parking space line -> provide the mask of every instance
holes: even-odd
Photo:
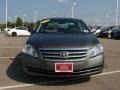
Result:
[[[11,89],[16,88],[27,87],[35,85],[33,84],[25,84],[21,85],[17,85],[11,86],[0,87],[0,90]]]
[[[0,42],[1,43],[5,44],[10,43],[26,43],[24,42]]]
[[[5,59],[14,58],[16,57],[0,57],[0,59]]]
[[[10,56],[6,57],[0,57],[0,59],[6,59],[15,58],[15,56]],[[21,58],[23,56],[17,56],[17,58]]]
[[[6,49],[10,48],[14,49],[15,48],[24,48],[22,47],[0,47],[1,48],[5,48]]]
[[[93,76],[93,77],[102,76],[113,74],[118,73],[120,73],[120,70],[115,71],[107,72],[106,72],[99,74]]]
[[[30,87],[30,86],[34,86],[35,84],[37,85],[38,84],[39,85],[39,84],[44,84],[44,83],[34,83],[34,84],[21,84],[22,85],[4,86],[4,87],[0,87],[0,90],[6,90],[6,89],[22,88],[22,87]],[[98,74],[91,77],[105,76],[105,75],[110,75],[110,74],[117,74],[117,73],[120,73],[120,70],[117,70],[117,71],[105,72],[105,73]],[[49,81],[47,83],[52,83],[53,81]],[[54,83],[59,81],[55,81]],[[63,82],[63,81],[62,81]],[[45,83],[46,84],[46,83]]]

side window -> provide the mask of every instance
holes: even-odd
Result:
[[[57,32],[58,30],[57,31],[58,25],[55,23],[49,23],[46,28],[45,32]]]
[[[85,23],[81,21],[79,24],[79,26],[82,31],[82,32],[89,33],[90,32],[88,28]]]
[[[23,27],[22,30],[28,30],[28,29]]]
[[[19,30],[27,30],[29,29],[22,27],[20,27],[15,29]]]
[[[78,23],[70,23],[69,22],[68,27],[67,29],[71,32],[81,32],[81,28],[80,28]]]
[[[16,28],[18,30],[21,28]]]

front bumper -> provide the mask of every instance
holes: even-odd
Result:
[[[7,36],[11,36],[12,33],[8,31],[7,30],[4,34]]]
[[[31,56],[23,54],[22,57],[22,62],[24,71],[28,74],[34,76],[38,76],[53,77],[59,77],[63,76],[67,77],[82,76],[88,76],[100,73],[102,72],[104,65],[104,55],[102,54],[93,58],[85,59],[87,60],[77,61],[73,61],[71,62],[72,61],[68,62],[70,61],[65,62],[67,61],[60,62],[62,61],[57,61],[57,63],[65,63],[69,62],[69,63],[73,63],[73,69],[74,67],[72,74],[71,72],[69,73],[56,73],[55,70],[55,65],[56,61],[50,61],[42,60],[38,58],[35,58]]]

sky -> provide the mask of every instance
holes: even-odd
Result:
[[[106,25],[107,19],[107,13],[108,15],[109,20],[109,25],[115,25],[116,5],[117,0],[8,0],[8,20],[14,22],[17,15],[17,17],[19,17],[23,18],[23,15],[25,15],[24,19],[26,20],[24,21],[29,21],[31,22],[36,20],[34,20],[35,14],[36,11],[38,13],[36,14],[37,20],[41,20],[42,18],[49,17],[71,17],[71,11],[72,3],[75,2],[76,4],[76,6],[74,6],[74,16],[75,18],[79,18],[83,20],[88,24],[95,25]],[[4,23],[5,21],[5,0],[0,0],[0,23]],[[120,7],[119,5],[119,9],[120,11]],[[120,20],[119,17],[118,20]],[[119,13],[120,15],[120,12]]]

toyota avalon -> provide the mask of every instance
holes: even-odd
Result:
[[[80,76],[78,77],[88,76],[100,73],[102,72],[104,65],[104,52],[103,47],[100,43],[98,39],[96,39],[96,37],[91,34],[88,28],[84,22],[82,20],[70,18],[48,18],[40,21],[40,24],[38,28],[34,34],[29,38],[24,46],[23,51],[22,61],[23,69],[28,75],[36,76],[55,77],[59,77],[63,76],[65,77],[69,77]]]

